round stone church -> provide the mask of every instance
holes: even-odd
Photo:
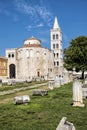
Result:
[[[44,48],[41,46],[41,42],[40,40],[33,37],[30,38],[24,41],[24,45],[20,48],[14,49],[6,50],[6,57],[8,57],[9,70],[9,74],[10,78],[27,79],[34,79],[39,77],[45,79],[49,78],[47,77],[49,76],[53,77],[53,52],[51,50]]]
[[[22,79],[26,80],[31,79],[41,78],[46,80],[60,74],[62,75],[62,70],[61,68],[63,67],[62,56],[62,36],[60,28],[58,24],[57,18],[55,18],[53,29],[51,31],[51,49],[49,49],[42,47],[41,42],[40,40],[34,37],[32,37],[28,39],[25,40],[23,45],[19,48],[9,49],[6,50],[6,56],[8,60],[8,78]]]

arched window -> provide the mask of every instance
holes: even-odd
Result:
[[[53,49],[55,49],[55,44],[53,44]]]
[[[58,34],[56,34],[56,39],[58,39]]]
[[[8,54],[8,58],[12,57],[10,56],[12,55]]]
[[[55,58],[55,54],[54,52],[54,56]]]
[[[56,45],[56,48],[59,48],[58,42]]]
[[[57,60],[57,65],[58,67],[59,63]]]
[[[56,54],[57,56],[58,59],[58,53]]]
[[[12,57],[14,57],[14,54],[12,54]]]
[[[54,60],[54,62],[54,67],[56,64]]]
[[[55,35],[53,35],[53,41],[55,39]]]

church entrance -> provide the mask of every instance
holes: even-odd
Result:
[[[37,76],[40,77],[40,73],[41,72],[37,71]]]
[[[11,79],[14,78],[15,78],[15,70],[16,68],[14,64],[11,64],[9,67],[9,75]]]

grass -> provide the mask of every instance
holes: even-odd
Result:
[[[12,90],[18,88],[31,86],[32,85],[44,83],[44,81],[36,81],[34,82],[30,82],[18,83],[14,84],[16,85],[11,85],[3,84],[1,88],[0,86],[0,91],[5,91]],[[47,82],[46,80],[45,82]]]
[[[49,91],[47,96],[32,96],[32,90],[28,90],[20,92],[19,93],[2,96],[0,96],[0,102],[1,100],[0,109],[0,130],[56,130],[56,128],[60,121],[62,117],[67,117],[67,120],[71,122],[75,125],[76,129],[77,130],[87,130],[87,115],[86,117],[87,111],[87,100],[84,100],[85,106],[84,108],[74,107],[70,104],[72,104],[72,83],[70,83],[58,88],[53,89],[55,90]],[[31,102],[27,105],[14,105],[12,101],[13,97],[16,95],[20,95],[22,94],[29,94],[31,99]],[[44,86],[44,88],[47,88],[47,86]],[[6,103],[5,101],[6,99]]]

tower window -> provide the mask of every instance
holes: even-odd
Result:
[[[14,54],[12,54],[12,57],[14,57]]]
[[[57,42],[56,47],[57,49],[59,46]]]
[[[12,56],[9,54],[8,57],[9,58]]]
[[[58,34],[56,34],[56,39],[58,39]]]
[[[59,63],[57,60],[57,65],[58,67]]]
[[[55,44],[53,44],[53,49],[55,49]]]
[[[54,56],[55,58],[55,54],[54,52]]]
[[[54,62],[54,67],[56,64],[54,60]]]
[[[53,35],[53,41],[55,39],[55,35]]]
[[[57,54],[57,59],[58,57],[58,52]]]

